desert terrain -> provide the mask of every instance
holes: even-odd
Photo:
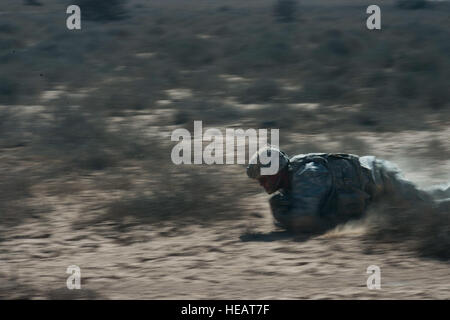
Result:
[[[194,119],[203,121],[204,128],[280,129],[280,147],[290,155],[313,152],[343,152],[375,156],[395,162],[410,180],[423,188],[450,183],[450,96],[448,90],[450,72],[449,3],[441,2],[415,10],[399,7],[393,0],[383,5],[383,30],[371,34],[365,27],[367,1],[302,1],[293,17],[286,13],[281,21],[272,1],[197,1],[195,5],[179,0],[157,1],[113,1],[110,7],[88,0],[79,1],[85,18],[80,31],[67,31],[65,6],[61,1],[49,1],[40,6],[10,0],[0,10],[0,278],[0,299],[450,299],[450,215],[430,219],[427,212],[368,212],[367,217],[318,235],[290,234],[274,226],[266,193],[245,175],[245,165],[174,165],[170,156],[174,142],[169,139],[172,131],[182,127],[192,132]],[[81,269],[81,290],[68,290],[66,269],[73,264]],[[381,267],[381,290],[369,290],[366,284],[369,265]]]

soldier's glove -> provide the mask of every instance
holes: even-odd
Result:
[[[269,198],[269,202],[274,220],[275,225],[286,229],[289,228],[289,213],[290,203],[289,198],[282,194],[278,193]]]
[[[269,203],[271,207],[273,213],[281,214],[286,213],[288,212],[290,204],[290,201],[288,197],[279,193],[274,195],[269,199]]]

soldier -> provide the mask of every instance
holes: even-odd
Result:
[[[407,205],[427,205],[438,206],[432,194],[439,194],[438,189],[434,193],[421,190],[412,183],[404,179],[399,169],[389,161],[378,159],[373,156],[365,156],[361,157],[350,154],[337,154],[315,153],[298,155],[290,158],[283,152],[273,147],[263,147],[250,160],[247,169],[247,174],[250,178],[258,180],[268,194],[274,194],[269,201],[276,225],[292,231],[309,232],[323,231],[340,223],[363,216],[369,204],[385,201],[393,203],[398,206]],[[272,175],[261,175],[261,168],[270,166],[270,162],[266,164],[261,163],[262,156],[279,158],[279,164],[277,173]],[[449,196],[450,187],[446,189],[441,194]]]

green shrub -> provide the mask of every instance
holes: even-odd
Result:
[[[401,75],[396,81],[396,85],[397,91],[400,97],[404,98],[411,99],[417,96],[418,87],[417,82],[414,77],[413,77],[409,75]]]
[[[33,177],[33,173],[28,170],[18,170],[14,167],[15,171],[7,167],[1,169],[0,173],[2,177],[0,184],[0,211],[1,215],[0,226],[4,227],[7,226],[13,226],[19,224],[26,219],[33,217],[37,212],[27,204],[27,198],[31,197],[31,188],[36,179]],[[0,234],[0,240],[1,238],[1,232]]]
[[[211,64],[215,59],[215,55],[212,48],[212,44],[206,40],[193,37],[185,37],[187,38],[175,39],[170,39],[168,45],[167,43],[166,52],[176,59],[181,65],[188,67],[195,67],[203,65]]]
[[[345,94],[345,89],[342,84],[343,83],[335,82],[323,81],[317,80],[319,81],[310,81],[306,82],[302,91],[298,94],[298,98],[302,100],[313,102],[321,101],[326,100],[333,100],[337,99],[341,97]]]
[[[0,80],[0,103],[9,104],[13,103],[18,99],[19,84],[18,82],[10,79],[1,77]]]
[[[278,21],[283,22],[291,22],[295,20],[297,9],[297,1],[295,0],[277,0],[274,6],[274,14]]]
[[[397,0],[396,5],[398,8],[405,9],[422,9],[426,7],[427,5],[427,1],[425,0]]]
[[[66,169],[76,168],[90,170],[101,170],[112,165],[113,161],[112,150],[114,146],[115,137],[113,137],[106,131],[105,124],[101,118],[85,115],[82,110],[66,109],[54,111],[54,120],[48,125],[40,129],[39,144],[35,146],[39,148],[39,152],[47,155],[52,158],[62,160]]]
[[[125,6],[126,0],[75,0],[69,4],[74,4],[80,6],[82,19],[105,22],[110,21],[120,20],[126,18],[126,11]]]
[[[427,90],[427,94],[428,104],[431,108],[436,110],[441,109],[450,104],[450,94],[448,89],[448,85],[444,79],[440,78],[432,82]]]
[[[24,4],[26,5],[37,6],[42,6],[42,3],[38,2],[40,1],[34,0],[24,0]]]
[[[1,23],[0,26],[0,33],[9,34],[11,34],[17,32],[19,30],[18,26],[14,25],[10,23]]]
[[[14,147],[24,145],[24,136],[23,123],[20,118],[18,114],[12,110],[14,107],[10,107],[5,109],[0,109],[0,148],[7,147]]]
[[[268,102],[280,94],[280,89],[277,83],[273,80],[266,79],[262,79],[256,81],[246,89],[242,92],[241,101],[244,103],[249,103]]]

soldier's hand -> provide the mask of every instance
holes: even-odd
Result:
[[[272,209],[277,209],[279,210],[283,208],[284,210],[285,208],[286,211],[290,204],[289,198],[279,193],[274,195],[268,200]]]

